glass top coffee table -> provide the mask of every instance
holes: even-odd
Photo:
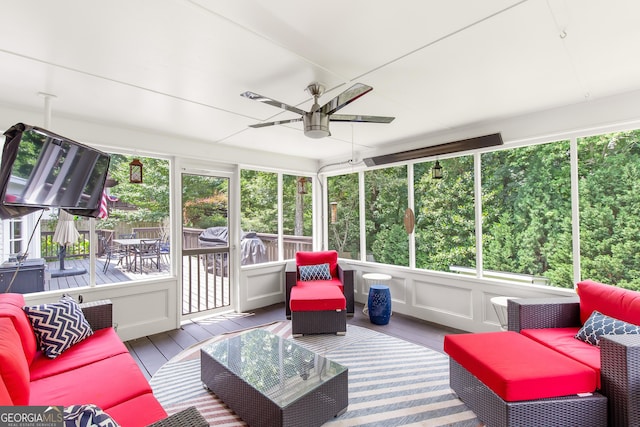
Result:
[[[255,329],[203,347],[201,351],[201,381],[250,426],[319,426],[332,418],[345,412],[348,404],[348,368],[313,352],[288,339],[284,339],[265,330]]]

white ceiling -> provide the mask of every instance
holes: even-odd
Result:
[[[640,24],[640,3],[636,0],[482,0],[401,0],[330,0],[318,1],[282,0],[55,0],[0,0],[0,103],[34,111],[44,106],[40,92],[55,94],[54,115],[132,129],[148,130],[201,141],[213,147],[217,144],[296,155],[312,159],[350,157],[353,143],[360,153],[422,139],[444,131],[640,90]],[[374,87],[373,91],[339,111],[344,114],[396,116],[391,124],[331,123],[332,137],[316,140],[304,137],[301,123],[253,129],[247,125],[268,121],[296,118],[296,114],[240,97],[247,89],[308,111],[312,100],[304,88],[315,80],[327,86],[321,104],[359,81]]]

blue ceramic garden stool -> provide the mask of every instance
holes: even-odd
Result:
[[[370,286],[368,300],[368,308],[370,321],[375,324],[380,325],[384,325],[388,324],[391,314],[391,296],[389,287],[385,285],[375,284]]]

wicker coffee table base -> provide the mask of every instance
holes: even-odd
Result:
[[[348,371],[346,370],[313,390],[301,396],[286,407],[281,408],[249,384],[205,353],[201,353],[201,381],[250,426],[255,427],[261,426],[268,427],[281,426],[285,427],[320,426],[329,420],[344,413],[347,409],[348,403]]]
[[[454,360],[450,358],[450,387],[456,392],[458,396],[477,416],[479,420],[491,427],[512,426],[524,427],[529,426],[533,427],[548,426],[603,427],[607,425],[607,398],[597,393],[582,397],[574,395],[570,396],[526,401],[506,402],[462,366]]]

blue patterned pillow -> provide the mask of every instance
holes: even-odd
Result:
[[[54,359],[71,346],[94,334],[79,306],[71,297],[64,296],[56,303],[52,303],[35,306],[27,306],[23,307],[31,323],[39,343],[41,349],[47,357]]]
[[[604,335],[617,335],[640,334],[640,326],[628,323],[605,315],[597,311],[593,311],[591,315],[576,335],[575,338],[586,342],[595,346],[599,346],[600,337]]]
[[[107,414],[98,406],[91,404],[87,404],[85,405],[74,405],[64,408],[63,418],[65,427],[119,427],[119,425]]]
[[[330,280],[332,279],[329,268],[329,263],[324,263],[324,264],[301,266],[299,267],[300,279],[302,281],[325,280]]]

